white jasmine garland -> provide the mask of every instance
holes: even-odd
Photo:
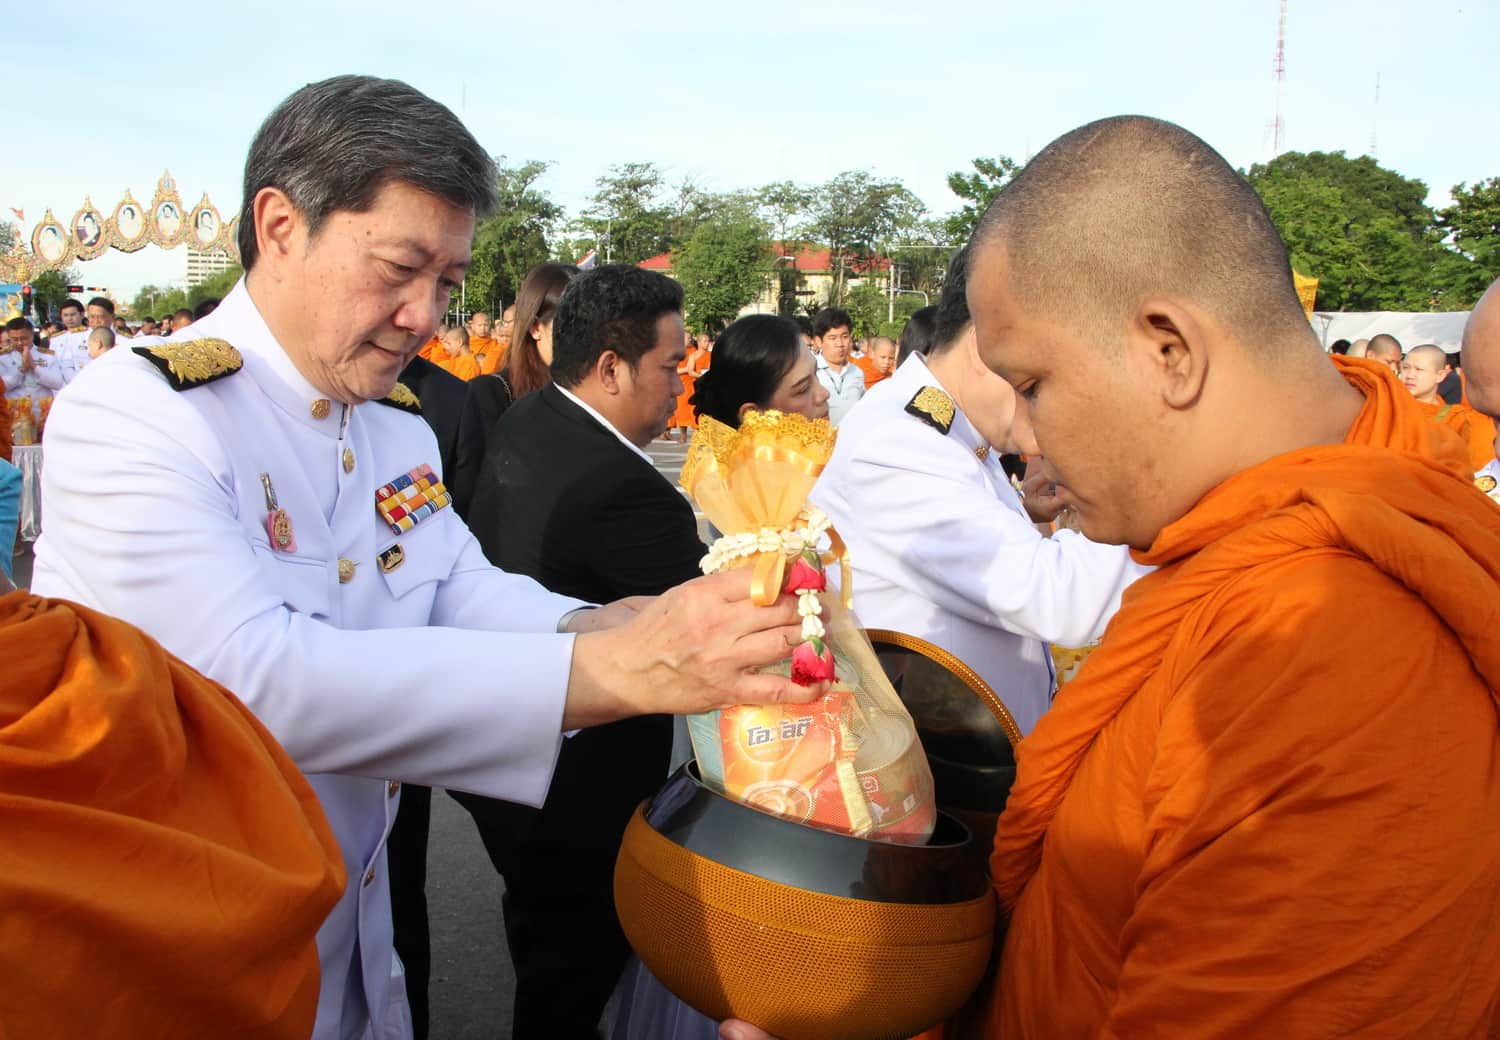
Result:
[[[796,519],[799,526],[779,530],[764,528],[757,532],[745,532],[721,537],[714,542],[708,553],[700,562],[700,568],[706,574],[717,573],[741,558],[780,550],[789,560],[809,549],[814,549],[831,524],[828,516],[815,506],[801,511]]]

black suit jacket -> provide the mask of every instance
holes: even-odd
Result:
[[[476,481],[486,451],[486,432],[481,411],[467,383],[418,355],[403,370],[399,379],[419,398],[423,418],[432,429],[438,441],[444,484],[453,496],[453,507],[459,516],[467,520]]]
[[[601,603],[632,595],[655,595],[699,575],[699,562],[705,552],[689,502],[665,477],[551,384],[513,404],[496,423],[467,521],[490,561],[510,572],[529,575],[554,592]]]

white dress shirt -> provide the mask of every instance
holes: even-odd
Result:
[[[559,617],[582,604],[492,567],[453,508],[441,509],[398,536],[376,513],[376,490],[424,463],[440,474],[437,440],[421,417],[385,404],[331,405],[299,373],[268,329],[242,280],[216,311],[179,337],[225,339],[244,355],[241,372],[179,392],[143,357],[124,344],[91,363],[58,400],[50,418],[42,489],[47,525],[38,545],[34,591],[87,604],[137,625],[246,702],[309,777],[341,846],[349,885],[318,935],[322,975],[315,1040],[403,1034],[405,997],[394,957],[384,849],[402,780],[538,805],[545,799],[558,748],[574,637],[555,633]],[[295,547],[278,551],[268,536],[263,472],[292,523]]]
[[[895,630],[926,639],[965,661],[993,687],[1025,734],[1049,705],[1055,684],[1048,642],[1079,648],[1096,640],[1118,607],[1122,590],[1148,569],[1133,563],[1126,548],[1096,544],[1069,530],[1046,538],[1037,531],[994,453],[960,409],[947,435],[906,411],[907,405],[925,385],[942,388],[919,355],[913,355],[888,379],[875,386],[841,426],[835,450],[810,498],[827,513],[846,543],[851,559],[855,613],[864,627]]]
[[[828,406],[830,422],[838,426],[847,413],[864,395],[866,391],[863,371],[850,360],[841,371],[835,371],[820,354],[816,362],[816,377],[829,394]]]
[[[646,451],[628,439],[615,427],[613,423],[585,401],[558,383],[555,388],[564,396],[583,410],[617,438],[621,443],[654,467],[655,462]]]

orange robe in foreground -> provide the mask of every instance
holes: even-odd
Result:
[[[1423,413],[1433,420],[1457,433],[1463,441],[1468,453],[1471,470],[1478,471],[1496,457],[1495,447],[1496,429],[1494,422],[1486,416],[1461,404],[1450,405],[1440,400],[1434,403],[1417,402]]]
[[[1495,693],[1500,677],[1500,521],[1451,437],[1440,435],[1395,380],[1366,361],[1338,359],[1340,371],[1367,399],[1344,444],[1301,449],[1246,470],[1216,487],[1136,558],[1161,567],[1129,589],[1099,648],[1018,748],[1018,778],[998,827],[991,869],[998,895],[1012,914],[985,1035],[1015,1040],[1037,1037],[1485,1037],[1500,1030],[1500,736]]]
[[[315,935],[346,881],[339,848],[311,788],[283,750],[240,702],[127,624],[70,603],[14,593],[0,597],[0,933],[0,1034],[11,1040],[38,1038],[299,1038],[311,1035],[320,987]]]

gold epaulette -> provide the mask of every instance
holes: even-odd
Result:
[[[949,433],[956,414],[956,407],[952,398],[940,389],[929,385],[920,389],[904,409],[907,412],[945,435]]]
[[[131,347],[135,353],[145,358],[159,369],[173,389],[180,391],[194,388],[241,371],[243,360],[241,354],[225,340],[211,338],[202,338],[183,342]]]
[[[397,382],[390,393],[383,398],[378,399],[380,403],[406,411],[421,416],[421,408],[419,399],[415,393],[403,383]]]

